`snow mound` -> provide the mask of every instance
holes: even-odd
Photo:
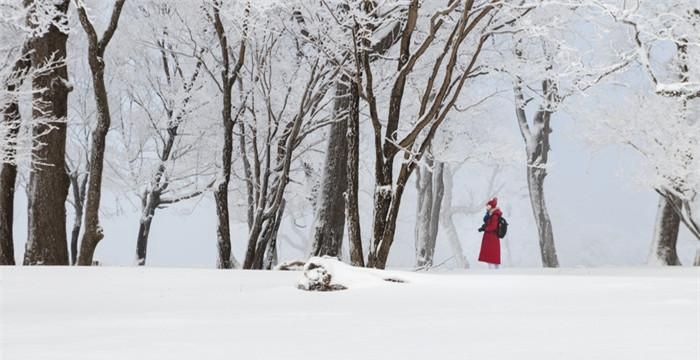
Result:
[[[334,257],[313,257],[307,261],[304,267],[302,277],[299,281],[297,287],[300,289],[310,291],[325,291],[344,290],[352,288],[356,288],[380,286],[384,286],[390,283],[404,283],[408,282],[399,275],[388,272],[379,270],[354,267],[344,263],[335,258]]]

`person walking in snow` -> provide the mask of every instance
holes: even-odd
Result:
[[[497,198],[494,198],[486,203],[486,213],[484,217],[484,224],[479,228],[478,232],[484,232],[482,240],[481,248],[479,257],[479,261],[487,263],[489,268],[496,269],[498,268],[501,262],[500,249],[500,240],[498,234],[498,228],[499,220],[502,216],[502,212],[497,206]]]

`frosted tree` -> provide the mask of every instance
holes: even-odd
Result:
[[[330,125],[320,188],[316,200],[314,230],[311,254],[315,256],[339,256],[347,217],[351,262],[359,266],[364,265],[360,233],[359,214],[357,199],[359,151],[356,145],[359,140],[359,91],[357,87],[362,71],[355,66],[359,63],[355,57],[358,43],[367,42],[358,33],[372,30],[379,34],[376,40],[364,45],[370,53],[369,62],[387,53],[398,42],[402,18],[396,14],[407,10],[393,1],[382,3],[366,0],[336,0],[322,2],[322,6],[306,7],[303,1],[292,2],[292,11],[297,23],[296,31],[299,38],[314,46],[328,59],[343,66],[342,76],[336,82],[333,109],[335,121]]]
[[[217,246],[218,252],[217,267],[227,269],[233,267],[236,262],[231,251],[231,243],[229,207],[229,186],[231,175],[231,167],[233,152],[233,139],[234,121],[232,117],[233,105],[233,91],[245,59],[247,45],[248,29],[252,7],[251,1],[241,1],[225,2],[217,0],[213,0],[207,10],[209,19],[215,30],[218,41],[219,54],[213,55],[218,63],[219,71],[219,80],[215,80],[222,95],[221,117],[223,128],[223,141],[221,153],[221,174],[214,191],[217,215]],[[232,24],[225,24],[224,19],[229,20]],[[239,25],[231,30],[232,25]],[[237,51],[233,50],[236,45]]]
[[[17,0],[4,2],[0,10],[0,86],[0,265],[15,265],[12,224],[14,223],[14,198],[19,166],[31,167],[32,155],[39,153],[39,148],[43,146],[42,138],[55,128],[50,124],[55,118],[48,116],[34,116],[22,118],[20,114],[20,104],[32,97],[39,97],[47,88],[34,85],[27,85],[31,80],[54,75],[57,69],[64,66],[64,58],[58,53],[47,53],[40,63],[37,57],[31,57],[34,51],[32,39],[41,37],[54,28],[67,31],[66,17],[60,14],[61,8],[47,2],[25,2]],[[36,158],[33,163],[46,165],[41,158]]]
[[[631,61],[634,52],[625,53],[615,49],[606,38],[606,34],[615,23],[598,8],[582,2],[563,3],[542,4],[532,10],[524,22],[533,26],[522,26],[518,31],[499,38],[507,49],[503,57],[515,60],[496,67],[493,71],[504,71],[512,78],[516,119],[525,147],[528,191],[538,233],[542,265],[546,267],[559,267],[559,262],[555,245],[553,228],[545,200],[545,180],[548,174],[550,145],[553,131],[552,120],[561,109],[566,106],[566,100],[582,93],[611,75],[625,68]]]
[[[627,27],[627,43],[635,49],[636,63],[634,70],[648,80],[638,86],[643,90],[627,98],[629,113],[608,115],[595,133],[609,132],[608,140],[623,143],[635,149],[645,161],[650,172],[648,183],[660,196],[649,262],[653,264],[680,265],[676,249],[676,245],[680,224],[684,225],[696,238],[700,239],[700,219],[697,214],[698,200],[697,194],[698,182],[698,123],[700,88],[700,69],[694,65],[700,56],[700,6],[683,1],[664,2],[632,2],[620,8],[607,4],[602,7],[616,20]]]
[[[249,37],[249,51],[241,86],[246,111],[239,121],[241,159],[243,163],[243,172],[247,190],[249,231],[247,248],[243,267],[247,269],[271,268],[276,261],[277,236],[286,206],[286,191],[291,179],[293,164],[310,147],[304,140],[310,135],[331,123],[328,108],[332,102],[327,95],[335,83],[335,79],[339,76],[340,68],[327,60],[312,46],[298,43],[294,34],[286,30],[285,13],[275,8],[268,10],[268,21]],[[294,59],[288,54],[297,54]]]
[[[121,117],[116,127],[119,137],[117,145],[113,148],[120,156],[115,163],[116,177],[122,179],[122,185],[136,193],[140,201],[140,214],[138,230],[136,234],[136,265],[146,265],[148,242],[156,210],[198,197],[206,192],[214,185],[215,172],[212,160],[216,144],[210,141],[218,130],[207,113],[213,112],[214,101],[207,94],[215,90],[211,86],[207,87],[204,81],[206,74],[204,63],[205,48],[200,45],[216,40],[207,33],[208,25],[202,21],[202,12],[191,13],[185,3],[150,2],[135,9],[133,15],[137,20],[151,19],[147,26],[138,28],[137,35],[144,47],[136,49],[142,56],[125,65],[120,74],[125,77],[124,88],[127,101],[121,107]]]
[[[67,248],[65,204],[69,185],[69,180],[65,170],[65,155],[67,98],[72,86],[68,80],[67,67],[65,63],[68,34],[67,13],[69,1],[43,1],[38,0],[28,2],[29,10],[27,21],[33,29],[40,29],[33,34],[31,42],[31,64],[35,67],[44,66],[47,62],[59,59],[64,62],[50,71],[32,79],[32,88],[46,90],[34,93],[32,103],[32,115],[33,119],[46,118],[46,123],[35,125],[32,131],[35,135],[44,134],[37,139],[44,145],[33,148],[32,153],[32,171],[30,175],[28,187],[29,202],[28,215],[28,236],[24,257],[24,265],[67,265],[69,261]]]
[[[375,65],[366,60],[370,55],[365,51],[362,56],[364,91],[362,96],[368,103],[371,121],[374,132],[375,154],[375,192],[372,237],[368,257],[367,266],[385,268],[396,229],[396,223],[404,189],[408,180],[427,150],[439,127],[452,110],[468,80],[480,72],[479,58],[490,37],[499,29],[515,21],[526,12],[529,5],[511,7],[501,2],[449,1],[445,7],[435,4],[419,6],[419,1],[410,1],[403,26],[398,51],[398,63],[386,62]],[[389,65],[395,66],[389,81],[387,93],[375,93],[375,68],[382,66],[385,71],[391,72]],[[378,101],[388,101],[387,114],[379,115]],[[394,177],[394,166],[399,164],[399,173]],[[399,155],[403,158],[396,164]]]

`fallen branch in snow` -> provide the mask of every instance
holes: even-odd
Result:
[[[278,264],[274,269],[274,270],[279,271],[299,271],[303,270],[306,263],[305,261],[297,260],[293,261],[288,261]]]

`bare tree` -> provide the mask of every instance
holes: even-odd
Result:
[[[82,0],[76,0],[76,6],[78,11],[80,22],[87,36],[89,44],[88,59],[92,75],[94,94],[96,105],[97,122],[92,134],[92,142],[90,150],[90,156],[85,205],[85,227],[80,247],[78,265],[88,266],[92,264],[94,252],[99,242],[104,236],[99,221],[100,200],[102,195],[102,181],[107,134],[111,123],[111,117],[107,92],[104,80],[105,62],[104,58],[106,49],[116,30],[125,0],[116,0],[108,25],[103,35],[99,38],[94,26],[89,18]]]
[[[226,29],[221,17],[221,8],[223,4],[220,0],[214,0],[211,17],[218,39],[220,51],[221,71],[219,87],[223,94],[222,113],[223,130],[222,167],[221,178],[216,185],[214,192],[217,215],[217,247],[218,251],[217,268],[228,269],[232,268],[235,262],[231,250],[231,241],[229,213],[229,201],[228,197],[233,149],[233,136],[234,122],[232,116],[232,90],[237,81],[241,69],[244,63],[247,46],[248,19],[251,11],[251,1],[246,1],[245,6],[243,28],[236,58],[230,46]]]
[[[246,125],[241,124],[242,145],[241,151],[246,179],[250,191],[248,209],[253,211],[250,215],[248,243],[243,268],[248,269],[272,268],[276,254],[276,237],[285,207],[285,191],[289,183],[292,162],[297,156],[295,152],[306,136],[331,123],[325,110],[330,101],[324,101],[339,71],[337,67],[313,54],[300,53],[295,64],[290,69],[289,58],[280,59],[275,50],[284,47],[289,41],[287,34],[283,32],[277,34],[270,24],[267,31],[254,36],[255,46],[251,53],[251,93]]]
[[[199,90],[195,85],[202,71],[203,62],[198,59],[191,74],[187,78],[176,53],[168,51],[168,46],[164,39],[158,42],[161,54],[163,76],[167,85],[165,89],[158,86],[152,89],[160,98],[166,100],[161,103],[164,120],[149,118],[150,122],[153,126],[153,132],[161,133],[160,124],[165,124],[165,131],[157,137],[161,142],[158,152],[158,162],[147,186],[141,194],[141,214],[136,244],[136,259],[137,265],[143,266],[146,262],[148,240],[153,219],[156,209],[197,197],[204,193],[214,182],[203,188],[196,187],[192,190],[177,189],[176,182],[167,171],[169,163],[176,162],[189,153],[187,147],[178,150],[176,143],[181,135],[180,128],[185,121],[192,117],[193,106],[191,104],[193,93]],[[152,116],[145,101],[135,96],[133,101],[144,110],[148,117]],[[174,92],[175,96],[169,95],[179,85],[182,90]],[[176,104],[177,98],[182,101]],[[198,170],[196,175],[200,175]]]
[[[368,257],[368,267],[385,268],[396,229],[396,224],[405,185],[426,151],[437,130],[454,106],[467,80],[479,72],[477,62],[486,41],[492,35],[492,26],[499,26],[504,20],[498,18],[501,6],[492,2],[475,5],[475,1],[449,1],[446,8],[421,8],[418,1],[410,1],[401,36],[399,58],[394,79],[390,87],[388,113],[384,122],[380,120],[374,86],[374,73],[368,61],[363,61],[364,69],[365,91],[363,98],[367,99],[370,110],[370,116],[374,131],[375,147],[375,188],[373,236]],[[402,112],[408,79],[416,73],[416,65],[428,53],[434,56],[422,92],[413,124],[409,125],[406,134],[399,138],[399,119],[407,117]],[[413,49],[413,36],[418,36],[419,19],[424,19],[428,10],[428,28],[417,48]],[[451,28],[444,42],[435,42],[438,33],[447,23]],[[398,176],[393,175],[396,156],[403,153]],[[464,43],[468,43],[471,51],[467,54],[461,53]],[[467,59],[457,66],[457,59],[460,54]],[[513,21],[509,15],[508,21]]]
[[[318,256],[340,256],[346,216],[348,219],[348,227],[351,261],[356,266],[364,265],[360,236],[359,211],[357,204],[357,187],[358,179],[357,168],[359,157],[356,146],[359,141],[359,98],[363,68],[360,64],[363,59],[362,53],[369,52],[368,61],[373,61],[388,52],[400,39],[401,21],[395,12],[405,11],[404,7],[380,7],[376,1],[364,0],[342,0],[331,3],[336,7],[328,6],[312,9],[322,14],[307,14],[301,11],[304,7],[295,10],[294,15],[301,28],[300,37],[320,48],[325,55],[336,63],[344,63],[351,58],[355,57],[355,66],[347,66],[336,84],[333,112],[335,121],[330,125],[320,188],[316,201],[316,214],[311,255]],[[358,36],[358,32],[383,30],[380,40],[374,42],[363,36]],[[328,31],[328,22],[313,23],[316,18],[332,18],[333,31]]]

